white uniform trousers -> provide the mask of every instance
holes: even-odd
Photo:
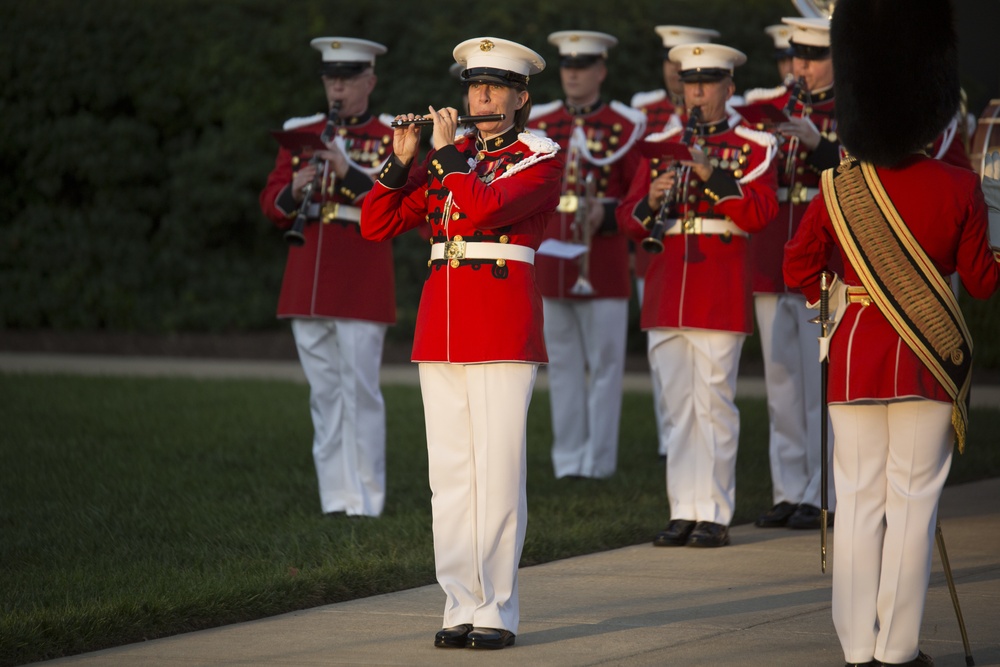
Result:
[[[549,361],[547,369],[549,385],[553,434],[552,459],[556,478],[574,476],[606,478],[614,474],[616,468],[628,321],[628,301],[624,299],[543,299],[545,340]]]
[[[443,628],[467,623],[482,628],[506,629],[516,634],[519,622],[518,571],[527,522],[526,477],[526,418],[538,366],[530,363],[492,363],[474,364],[420,363],[419,372],[426,426],[433,525],[436,577],[446,595]]]
[[[832,616],[847,662],[865,662],[873,658],[890,663],[904,663],[917,656],[919,636],[931,566],[938,503],[951,463],[954,436],[951,424],[952,404],[920,399],[906,401],[838,404],[829,406],[836,437],[834,472],[837,486],[838,506],[833,546]]]
[[[729,525],[733,515],[735,500],[735,470],[739,433],[739,411],[734,402],[740,354],[746,335],[719,331],[678,329],[655,329],[648,332],[651,338],[650,363],[659,375],[663,392],[662,407],[668,419],[667,442],[666,486],[672,519],[703,521]]]
[[[655,420],[656,420],[658,439],[658,451],[659,455],[665,457],[667,452],[667,438],[666,434],[667,424],[667,418],[662,407],[662,388],[660,385],[659,376],[651,367],[650,369]],[[638,300],[641,309],[643,300],[645,278],[636,278],[636,288]],[[652,341],[647,333],[647,356],[652,343]]]
[[[314,428],[313,455],[319,486],[321,505],[323,513],[342,511],[349,515],[379,516],[383,510],[385,497],[385,407],[379,384],[379,374],[387,325],[365,321],[342,319],[292,319],[292,329],[300,360],[310,388],[310,408]]]
[[[819,312],[807,309],[805,297],[795,294],[755,294],[754,303],[763,357],[769,421],[769,453],[774,505],[785,501],[793,504],[806,503],[821,508],[821,372],[818,341],[820,325],[808,322]],[[828,479],[828,510],[833,511],[836,507],[834,484]],[[832,427],[828,425],[828,464],[832,470],[833,443]]]

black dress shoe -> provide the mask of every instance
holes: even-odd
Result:
[[[515,635],[511,632],[504,629],[482,628],[474,628],[468,635],[468,646],[473,649],[487,649],[491,650],[500,649],[515,644]]]
[[[764,528],[779,527],[784,527],[787,523],[789,519],[796,511],[797,505],[795,504],[783,501],[775,505],[767,512],[760,515],[755,522],[755,526]]]
[[[677,519],[671,521],[665,529],[657,534],[653,542],[654,546],[684,546],[688,541],[689,537],[696,525],[695,521]]]
[[[918,655],[913,659],[903,663],[888,663],[882,662],[876,663],[888,667],[894,667],[898,666],[903,667],[933,667],[934,663],[933,659],[928,655],[918,650]]]
[[[461,625],[445,628],[436,633],[434,644],[436,647],[449,648],[464,648],[467,644],[467,638],[474,627],[470,624],[461,624]]]
[[[729,544],[729,540],[728,527],[717,523],[703,521],[696,524],[687,542],[687,546],[692,547],[714,548],[724,546]]]
[[[789,518],[787,522],[787,527],[793,529],[821,529],[821,509],[807,503],[802,503],[797,507],[795,511]]]

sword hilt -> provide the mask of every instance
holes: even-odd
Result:
[[[828,334],[828,326],[834,323],[830,316],[830,310],[829,306],[830,300],[830,290],[832,274],[824,270],[820,275],[820,290],[819,312],[818,316],[809,320],[812,323],[821,324],[821,335],[825,338]]]

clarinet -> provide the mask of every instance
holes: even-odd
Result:
[[[308,217],[308,211],[317,182],[320,178],[314,178],[306,187],[303,192],[303,199],[292,227],[284,234],[284,238],[289,245],[296,246],[304,246],[305,240],[303,231]],[[338,100],[333,102],[328,113],[327,122],[320,139],[326,144],[334,134],[342,102]],[[310,160],[309,165],[319,165],[319,159],[315,153]]]
[[[786,177],[791,178],[794,174],[796,157],[799,141],[798,137],[793,135],[788,140],[786,148],[786,154],[785,173]],[[785,116],[790,116],[796,104],[800,99],[805,88],[805,78],[801,76],[796,79],[791,88],[789,98],[784,109]],[[809,107],[811,101],[811,97],[807,91],[804,104],[803,117],[808,117]]]
[[[680,179],[680,168],[674,167],[676,176],[674,184],[664,195],[663,201],[648,236],[642,240],[641,247],[649,253],[656,254],[663,251],[664,245],[662,240],[666,230],[666,224],[670,207],[674,200],[677,189],[677,184]],[[701,107],[692,107],[689,113],[689,117],[682,136],[681,143],[689,147],[692,143],[695,127],[701,118]]]

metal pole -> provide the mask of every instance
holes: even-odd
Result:
[[[936,524],[935,536],[948,586],[958,622],[965,652],[965,658],[966,664],[970,667],[975,665],[971,650],[963,617],[961,610],[953,577],[944,542],[940,521]]]
[[[820,515],[821,533],[821,571],[825,574],[827,567],[828,500],[828,420],[827,389],[829,360],[828,354],[824,354],[821,360],[821,489],[821,511]],[[824,270],[820,277],[820,284],[821,292],[818,317],[811,321],[819,323],[821,327],[821,347],[825,341],[829,334],[829,326],[831,322],[829,314],[830,279],[832,275]]]

